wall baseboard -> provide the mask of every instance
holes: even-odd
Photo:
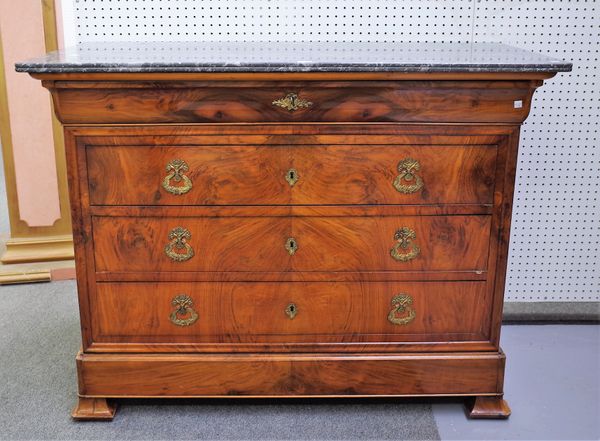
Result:
[[[503,321],[508,322],[546,321],[553,322],[570,322],[574,321],[593,322],[600,322],[600,302],[506,302],[504,305],[504,310]]]
[[[8,271],[0,271],[0,285],[9,284],[34,283],[35,282],[51,282],[51,270],[30,270],[28,271],[16,271],[12,272]]]
[[[4,264],[40,262],[63,260],[74,260],[73,241],[71,235],[60,235],[58,236],[37,237],[25,238],[10,238],[5,242],[6,250],[0,260]]]

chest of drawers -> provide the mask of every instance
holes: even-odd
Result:
[[[80,398],[72,416],[79,419],[112,418],[118,397],[469,396],[471,417],[507,417],[510,412],[502,396],[505,357],[499,346],[500,327],[519,130],[530,109],[533,91],[546,79],[570,65],[542,58],[533,63],[448,65],[398,63],[382,71],[376,64],[306,69],[291,61],[269,69],[250,64],[207,69],[207,64],[137,65],[123,61],[84,63],[80,59],[99,55],[82,47],[75,62],[63,53],[17,67],[41,79],[52,94],[57,115],[65,127],[83,344],[77,359]],[[400,57],[399,47],[388,50]]]

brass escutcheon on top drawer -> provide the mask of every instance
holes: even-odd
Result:
[[[273,101],[272,104],[276,106],[281,107],[291,112],[293,112],[301,108],[307,108],[312,106],[313,104],[312,102],[305,100],[299,97],[297,93],[288,93],[287,95],[279,99]]]

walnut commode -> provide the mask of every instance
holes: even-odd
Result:
[[[87,69],[53,70],[21,65],[51,91],[57,116],[64,124],[72,207],[83,346],[77,357],[80,400],[72,415],[80,419],[112,418],[115,410],[109,399],[125,397],[469,396],[472,417],[506,417],[511,413],[503,398],[504,357],[499,340],[519,130],[530,109],[533,91],[566,65],[551,64],[544,67],[477,71],[450,67],[431,70],[304,72],[266,72],[249,67],[243,72],[186,71]]]

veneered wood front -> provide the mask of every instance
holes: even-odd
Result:
[[[485,270],[487,266],[491,220],[491,216],[402,216],[346,217],[303,216],[293,217],[190,217],[176,218],[122,217],[93,217],[95,271],[139,272],[170,271],[375,271],[402,271]],[[169,238],[170,232],[181,226],[191,234],[186,243],[193,249],[193,257],[183,261],[176,261],[167,256],[164,248],[174,240]],[[415,237],[407,241],[403,248],[395,237],[396,233],[404,228],[411,230]],[[393,258],[391,250],[395,247],[400,255],[415,254],[410,260],[402,261]],[[297,249],[292,255],[286,245],[287,240],[292,238]],[[181,254],[188,252],[182,249],[173,251]]]
[[[298,343],[382,341],[482,341],[490,330],[484,329],[490,311],[486,295],[486,282],[397,282],[393,283],[359,282],[354,283],[324,282],[253,283],[249,282],[223,283],[163,283],[98,283],[96,289],[94,324],[94,341],[122,343],[258,343],[279,342]],[[171,321],[171,314],[178,309],[171,303],[175,296],[185,294],[194,302],[191,307],[198,317],[194,323],[186,326],[178,326]],[[393,299],[400,294],[406,294],[411,300],[397,311]],[[187,319],[192,317],[192,310],[174,318]],[[395,324],[388,319],[390,314],[403,323]],[[285,311],[293,303],[295,316]]]
[[[438,74],[356,73],[258,74],[41,74],[52,93],[57,114],[66,127],[66,136],[84,352],[78,357],[79,391],[83,397],[200,396],[472,395],[501,397],[505,359],[498,346],[519,126],[529,112],[532,93],[551,74],[530,72]],[[176,197],[162,188],[166,165],[173,159],[185,159],[194,188]],[[413,194],[400,194],[393,186],[400,160],[408,158],[418,161],[423,186]],[[194,257],[175,263],[164,252],[174,227],[188,228]],[[182,328],[171,323],[173,296],[189,294],[199,320]],[[393,297],[402,293],[411,296],[414,319],[398,326],[389,322]],[[393,235],[404,226],[415,235],[398,253],[419,252],[406,262],[392,259],[391,249],[400,243]],[[272,103],[292,92],[313,104],[291,112]],[[293,167],[300,179],[291,187],[285,180],[285,173]],[[298,247],[292,256],[284,246],[290,237]],[[297,309],[293,320],[284,311],[292,302]],[[407,318],[408,308],[395,316]]]
[[[532,94],[539,81],[403,81],[311,82],[216,82],[163,82],[159,81],[115,82],[56,81],[45,85],[52,90],[56,110],[60,120],[68,124],[152,123],[312,122],[418,122],[521,123],[529,112]],[[312,104],[291,112],[272,103],[292,93],[300,98]],[[515,106],[514,101],[521,101],[521,106]]]
[[[398,138],[398,145],[328,145],[292,146],[279,144],[251,146],[213,145],[177,145],[178,139],[173,140],[173,146],[116,146],[88,145],[86,149],[90,202],[96,205],[255,205],[386,204],[491,204],[494,182],[495,145],[422,145],[419,137],[413,137],[414,144],[406,144],[406,138]],[[167,164],[176,159],[183,160],[188,168],[183,174],[191,180],[191,189],[182,194],[174,194],[163,187]],[[287,173],[293,173],[295,180],[290,183],[285,179]],[[169,184],[180,188],[183,184],[171,179]],[[411,160],[416,161],[416,169],[413,161],[410,166],[404,165]]]
[[[84,396],[133,397],[172,397],[217,396],[221,397],[278,396],[329,396],[460,395],[494,395],[502,393],[502,382],[498,380],[504,368],[504,357],[503,353],[456,353],[450,354],[350,354],[346,355],[326,354],[231,354],[221,355],[199,354],[140,355],[106,354],[78,354],[77,361],[80,394]]]

